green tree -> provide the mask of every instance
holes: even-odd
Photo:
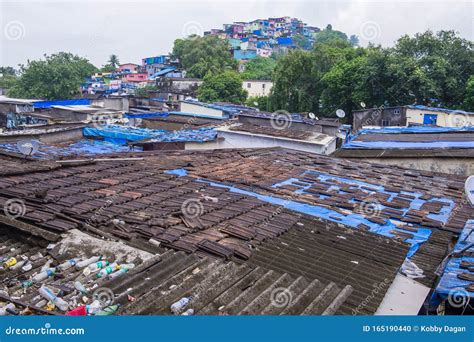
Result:
[[[257,57],[253,59],[246,63],[245,67],[245,71],[241,75],[242,79],[247,80],[272,80],[272,75],[276,65],[275,59],[271,58]]]
[[[267,96],[259,96],[255,97],[250,97],[245,101],[245,105],[251,107],[255,107],[262,111],[270,111],[269,97]]]
[[[204,78],[202,85],[198,89],[198,100],[206,102],[218,102],[243,103],[247,97],[247,91],[242,88],[242,80],[238,73],[231,71],[225,71],[217,75],[211,74],[207,74]]]
[[[46,55],[44,60],[28,61],[26,66],[22,65],[20,69],[20,77],[13,87],[8,92],[9,96],[21,98],[32,98],[63,99],[80,94],[80,86],[84,79],[98,70],[86,59],[70,53],[61,52],[56,54]]]
[[[188,38],[175,40],[172,53],[173,57],[178,59],[181,67],[185,69],[189,77],[203,78],[208,73],[221,73],[226,70],[235,70],[237,64],[230,52],[230,47],[227,41],[215,36],[210,35],[202,37],[195,35]]]
[[[345,42],[349,41],[347,36],[346,34],[342,32],[337,30],[333,30],[331,25],[329,23],[326,28],[315,34],[315,44],[321,44],[326,43],[333,40],[341,40]]]
[[[14,86],[17,81],[17,74],[16,70],[12,67],[7,66],[9,67],[0,67],[0,88],[10,89]]]
[[[463,109],[474,112],[474,75],[471,75],[466,85],[466,89],[465,94],[463,105]]]

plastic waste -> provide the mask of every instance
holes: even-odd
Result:
[[[100,261],[93,263],[88,266],[88,269],[92,272],[93,272],[97,270],[102,269],[108,266],[109,264],[109,262],[107,261]]]
[[[187,297],[184,297],[172,304],[170,308],[173,314],[174,313],[176,315],[178,314],[188,305],[192,298],[191,296]]]
[[[189,316],[194,315],[194,309],[190,309],[192,308],[188,309],[180,315],[185,316]]]
[[[11,270],[15,270],[20,268],[25,265],[28,261],[29,260],[22,260],[18,262],[14,265],[10,267]]]
[[[87,314],[87,310],[86,305],[82,305],[66,313],[67,316],[86,316]]]
[[[25,264],[23,267],[22,265],[22,270],[25,272],[30,271],[33,267],[34,266],[30,263]]]
[[[116,304],[117,305],[113,305],[106,307],[102,310],[96,313],[95,316],[107,316],[112,315],[119,309],[120,305]]]
[[[91,314],[91,315],[95,314],[103,309],[102,308],[100,301],[96,300],[94,300],[90,305],[86,305],[86,308],[87,314]]]
[[[58,268],[63,271],[68,269],[74,266],[75,266],[79,259],[78,258],[74,258],[74,259],[67,260],[67,261],[59,265]]]
[[[15,305],[12,303],[10,303],[4,306],[5,307],[0,308],[0,316],[5,316],[8,312],[8,310],[13,310],[15,309]]]
[[[12,257],[10,258],[3,263],[3,268],[6,269],[10,268],[15,265],[17,264],[17,259],[14,257]]]
[[[100,278],[101,278],[110,274],[119,269],[120,269],[120,267],[117,263],[113,263],[103,269],[98,273],[97,272],[97,277]]]
[[[56,268],[50,268],[46,270],[42,272],[41,272],[34,276],[32,280],[37,283],[42,281],[55,275],[56,271]]]
[[[40,295],[44,298],[48,300],[52,303],[62,311],[67,311],[69,306],[69,304],[61,298],[55,295],[51,289],[45,286],[42,286],[39,290]]]
[[[75,281],[74,284],[75,289],[79,291],[80,293],[85,294],[88,292],[84,285],[79,281]]]
[[[88,258],[88,259],[77,262],[76,265],[75,265],[77,269],[81,269],[93,263],[100,261],[102,257],[100,256],[93,256],[95,257]]]

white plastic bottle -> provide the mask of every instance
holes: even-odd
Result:
[[[7,311],[8,309],[13,310],[15,309],[15,305],[12,303],[10,303],[4,306],[5,307],[0,308],[0,316],[4,316],[8,313]]]
[[[76,265],[75,265],[77,269],[81,269],[91,264],[99,261],[103,257],[99,256],[95,256],[88,259],[84,260],[81,261],[76,263]]]
[[[171,311],[176,315],[180,313],[189,303],[191,301],[192,297],[191,296],[189,297],[184,297],[179,300],[171,305]]]
[[[79,259],[78,258],[74,258],[74,259],[67,260],[67,261],[59,265],[58,268],[63,271],[68,269],[74,266],[75,266]]]
[[[56,268],[50,268],[40,273],[39,273],[33,277],[33,282],[35,282],[37,283],[42,281],[50,277],[54,276],[56,272]]]
[[[100,261],[93,263],[88,266],[88,269],[92,272],[93,272],[108,266],[109,264],[109,262],[107,261]]]
[[[57,307],[62,311],[67,311],[69,307],[69,304],[61,298],[55,295],[52,290],[47,287],[43,286],[39,289],[39,292],[41,296],[55,304],[56,308]]]
[[[113,263],[108,266],[100,270],[101,271],[97,273],[97,277],[100,278],[101,278],[108,275],[112,273],[116,270],[120,269],[120,267],[117,263]]]

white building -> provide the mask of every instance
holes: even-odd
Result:
[[[243,89],[245,89],[248,93],[248,97],[254,97],[267,96],[269,95],[273,85],[273,81],[263,80],[244,80],[243,83]]]

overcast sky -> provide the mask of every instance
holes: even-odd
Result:
[[[16,66],[20,63],[59,51],[72,52],[88,58],[97,66],[103,65],[110,54],[117,54],[121,62],[141,63],[141,58],[170,52],[174,39],[192,33],[201,33],[212,28],[222,28],[222,24],[237,21],[247,21],[259,18],[290,16],[299,18],[310,25],[323,28],[330,23],[335,29],[360,36],[361,46],[370,41],[390,47],[400,35],[432,30],[453,29],[466,39],[474,40],[474,16],[473,1],[446,0],[418,1],[371,1],[355,0],[351,1],[291,0],[284,1],[264,0],[216,0],[212,1],[188,0],[139,0],[135,1],[87,0],[78,1],[68,0],[20,0],[10,1],[0,0],[0,65]]]

